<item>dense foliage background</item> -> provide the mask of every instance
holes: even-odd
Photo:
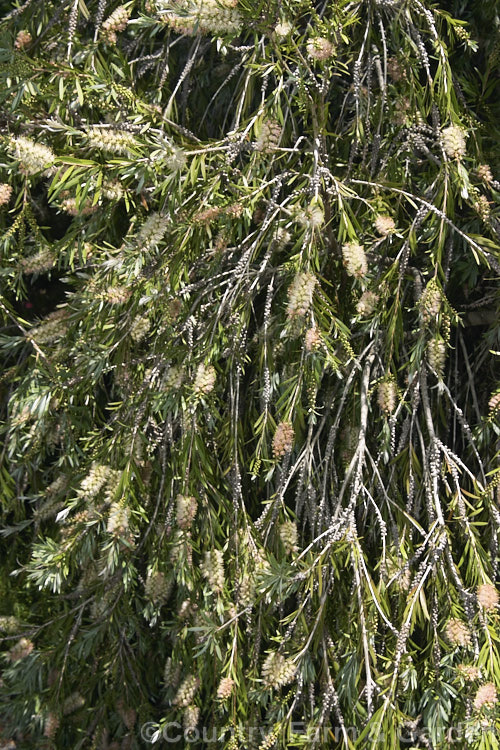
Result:
[[[360,747],[497,748],[500,626],[498,610],[499,453],[500,95],[500,21],[496,1],[312,0],[137,0],[119,6],[106,0],[0,2],[0,308],[1,406],[0,720],[5,748],[137,748],[150,746],[208,748]]]

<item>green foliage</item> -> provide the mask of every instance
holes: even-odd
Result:
[[[2,437],[0,472],[3,561],[0,568],[1,728],[17,747],[117,749],[162,745],[231,748],[497,747],[500,670],[498,603],[499,465],[499,370],[500,181],[499,28],[496,4],[405,0],[259,3],[254,0],[146,0],[127,3],[31,0],[5,9],[0,26],[0,330]]]

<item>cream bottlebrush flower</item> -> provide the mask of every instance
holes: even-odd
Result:
[[[130,335],[134,342],[138,343],[144,339],[149,331],[151,327],[151,323],[150,319],[146,316],[137,316],[132,322],[130,329]]]
[[[109,466],[96,463],[93,463],[88,475],[82,481],[80,487],[80,493],[87,498],[90,499],[94,498],[104,486],[108,480],[112,471]]]
[[[446,359],[446,344],[441,338],[434,338],[429,343],[427,349],[427,359],[430,366],[438,375],[440,378],[443,376]]]
[[[466,681],[471,682],[475,681],[480,678],[480,669],[474,665],[458,664],[457,669],[460,674]]]
[[[379,383],[377,394],[378,405],[383,412],[390,415],[395,409],[397,400],[397,387],[393,380],[387,379]]]
[[[129,508],[119,501],[111,504],[109,511],[107,526],[107,532],[117,537],[124,535],[129,529],[129,520],[130,512]]]
[[[223,677],[220,682],[217,691],[217,697],[221,700],[225,700],[231,696],[233,692],[235,683],[231,677]]]
[[[74,712],[85,705],[85,700],[80,693],[74,692],[65,699],[62,709],[63,715],[67,715]]]
[[[207,581],[213,593],[221,593],[224,586],[224,572],[223,553],[219,550],[213,549],[204,553],[203,561],[200,567],[202,575]]]
[[[176,390],[180,388],[184,380],[185,376],[184,369],[180,366],[171,366],[167,371],[164,377],[163,383],[163,387],[168,390]]]
[[[479,179],[487,185],[489,185],[493,180],[493,175],[490,166],[486,164],[478,165],[476,172]]]
[[[478,586],[477,593],[477,600],[481,607],[487,611],[493,610],[497,608],[499,600],[499,596],[495,586],[488,584],[482,584]]]
[[[39,344],[46,344],[53,343],[66,335],[68,329],[67,314],[67,310],[57,310],[48,315],[39,325],[29,329],[28,334],[33,339]]]
[[[307,54],[316,61],[325,61],[332,57],[334,53],[334,46],[328,39],[321,37],[316,37],[308,41],[306,45]]]
[[[170,594],[171,588],[164,574],[164,573],[157,571],[149,574],[145,584],[145,596],[154,604],[164,604],[168,599]]]
[[[255,149],[261,152],[268,153],[273,151],[278,147],[282,132],[282,128],[276,120],[269,119],[262,122],[260,129],[259,137],[255,144]]]
[[[313,298],[313,294],[317,281],[316,277],[310,273],[298,273],[295,277],[288,290],[288,303],[286,312],[288,318],[292,318],[306,315],[312,304]]]
[[[200,714],[200,710],[198,706],[194,705],[190,705],[185,708],[183,715],[183,727],[185,734],[189,735],[189,733],[195,731],[198,723]]]
[[[497,701],[497,692],[496,687],[493,683],[489,682],[479,687],[475,696],[473,703],[474,708],[478,713],[484,707],[493,707]]]
[[[160,17],[173,29],[179,33],[188,35],[201,34],[212,34],[216,35],[233,34],[238,34],[241,30],[243,24],[241,16],[233,0],[178,0],[173,11],[171,0],[157,0],[156,5]]]
[[[197,512],[197,502],[195,497],[178,494],[176,498],[176,517],[179,528],[186,530],[190,529]]]
[[[374,313],[376,309],[379,300],[379,296],[375,293],[367,289],[361,296],[356,306],[356,310],[358,314],[362,317],[368,317]]]
[[[15,662],[28,656],[34,650],[34,645],[31,640],[23,637],[10,649],[8,658],[10,662]]]
[[[343,258],[343,263],[348,275],[358,278],[365,277],[368,271],[368,266],[364,248],[363,246],[353,242],[343,244],[342,250]]]
[[[287,554],[291,554],[297,552],[298,548],[297,542],[298,540],[298,532],[296,523],[292,521],[286,521],[280,525],[279,530],[280,537]]]
[[[113,12],[103,23],[101,29],[101,34],[106,41],[111,44],[116,44],[117,40],[117,33],[123,31],[127,26],[130,14],[129,10],[123,6],[118,6]]]
[[[50,739],[53,739],[55,735],[60,724],[60,721],[56,714],[51,711],[47,716],[45,720],[43,736]]]
[[[293,662],[277,652],[270,652],[266,658],[262,667],[262,680],[266,688],[278,688],[292,682],[295,677],[297,669]]]
[[[152,213],[145,221],[140,228],[136,237],[136,243],[139,248],[145,247],[147,248],[157,246],[163,238],[170,222],[168,217],[157,213]]]
[[[13,190],[9,184],[5,183],[0,183],[0,206],[8,204],[10,200]]]
[[[18,619],[13,616],[0,616],[0,631],[11,634],[15,633],[20,627],[20,623]]]
[[[173,705],[184,708],[191,704],[200,685],[200,682],[199,678],[191,674],[186,677],[182,682],[173,701]]]
[[[93,148],[111,153],[119,154],[127,156],[131,155],[137,146],[135,139],[131,133],[122,130],[111,128],[92,126],[86,130],[86,134],[88,145]]]
[[[37,273],[43,273],[55,267],[57,261],[54,252],[48,247],[44,248],[34,255],[22,259],[19,264],[22,272],[29,275]]]
[[[291,451],[293,447],[294,437],[294,432],[292,423],[285,421],[279,423],[273,438],[272,446],[273,450],[273,454],[275,458],[281,458]]]
[[[14,44],[14,48],[17,50],[22,50],[32,42],[32,35],[26,30],[20,30],[17,35]]]
[[[291,23],[287,21],[281,21],[275,26],[274,32],[277,37],[283,38],[289,35],[293,31],[293,27]]]
[[[311,352],[316,350],[320,347],[322,340],[320,330],[315,326],[308,329],[305,334],[305,345],[306,351]]]
[[[430,280],[423,292],[419,302],[420,313],[421,313],[424,323],[428,324],[436,318],[441,308],[442,302],[442,294],[434,278]]]
[[[214,366],[206,366],[203,364],[199,364],[194,381],[194,390],[196,394],[205,394],[211,392],[214,387],[216,379],[216,372]]]
[[[455,646],[468,647],[471,642],[469,627],[459,619],[453,618],[446,623],[446,635],[451,644]]]
[[[385,237],[391,234],[395,231],[395,222],[390,216],[386,215],[377,215],[374,222],[374,227],[376,231],[380,236]]]
[[[22,136],[10,139],[9,150],[20,163],[20,170],[25,174],[32,175],[49,170],[53,167],[56,158],[53,152],[49,147]]]
[[[466,154],[466,133],[464,129],[460,127],[452,125],[443,129],[441,132],[442,138],[442,145],[447,156],[453,159],[459,159]]]
[[[491,413],[496,413],[497,411],[500,407],[500,392],[495,392],[497,393],[492,394],[489,400],[488,405],[489,409]]]

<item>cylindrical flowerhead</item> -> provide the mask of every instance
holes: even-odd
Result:
[[[62,711],[64,715],[68,715],[74,712],[85,705],[85,700],[81,694],[77,692],[74,692],[67,697],[63,704]]]
[[[212,549],[212,550],[205,552],[203,561],[201,565],[201,571],[203,576],[207,581],[213,593],[221,593],[224,586],[224,571],[223,554],[221,550]]]
[[[427,285],[419,301],[420,312],[424,323],[428,324],[435,319],[441,309],[442,299],[442,294],[435,280],[433,278]]]
[[[293,31],[293,27],[291,23],[287,21],[280,21],[276,26],[274,30],[275,35],[280,38],[283,38],[287,36]]]
[[[185,530],[190,529],[197,512],[197,502],[195,497],[178,494],[176,498],[176,511],[177,523],[180,528]]]
[[[450,126],[443,129],[441,133],[442,137],[442,147],[448,157],[457,160],[466,154],[466,133],[463,128],[456,126]]]
[[[158,245],[163,238],[170,222],[168,217],[158,213],[152,213],[142,225],[137,234],[136,241],[138,248],[150,248]]]
[[[53,739],[56,733],[60,723],[59,719],[55,713],[51,712],[47,715],[45,721],[44,730],[43,734],[45,738]]]
[[[104,295],[105,299],[112,305],[116,305],[125,303],[131,296],[131,291],[125,287],[119,286],[110,286],[105,290]]]
[[[8,204],[10,200],[13,190],[10,184],[4,183],[0,183],[0,206]]]
[[[490,708],[496,704],[497,700],[497,692],[496,687],[493,683],[489,682],[479,687],[473,702],[474,709],[478,712],[482,710],[483,707]]]
[[[20,267],[23,273],[29,275],[37,273],[43,273],[51,269],[56,265],[57,259],[55,254],[49,247],[45,247],[35,254],[24,258],[20,262]]]
[[[32,35],[26,30],[20,30],[17,35],[14,44],[14,48],[17,50],[22,50],[30,44],[32,40]]]
[[[480,676],[480,670],[477,666],[464,664],[460,664],[456,667],[459,673],[467,682],[472,682],[478,680]]]
[[[466,624],[460,620],[452,617],[446,624],[446,636],[452,645],[462,647],[468,647],[471,643],[470,631]]]
[[[377,391],[377,401],[380,408],[385,414],[392,414],[395,409],[397,401],[397,388],[395,382],[390,378],[379,383]]]
[[[283,421],[278,424],[276,431],[274,435],[272,444],[273,454],[275,458],[281,458],[291,451],[293,447],[294,437],[294,432],[292,424],[286,421]]]
[[[80,487],[80,493],[87,498],[90,499],[94,498],[104,486],[112,474],[112,470],[110,466],[99,464],[94,462],[92,465],[88,474],[82,481]]]
[[[295,553],[298,549],[297,540],[298,542],[298,532],[296,523],[292,521],[286,521],[280,525],[279,532],[281,540],[287,554]]]
[[[150,319],[146,316],[138,316],[134,318],[130,327],[130,335],[134,342],[138,343],[144,339],[149,331],[151,327],[151,323]]]
[[[427,359],[430,366],[437,374],[440,379],[443,376],[446,359],[446,344],[441,338],[434,338],[429,343],[427,349]]]
[[[331,41],[323,37],[316,37],[308,41],[306,46],[307,54],[313,59],[319,61],[324,61],[330,59],[334,53],[334,47]]]
[[[489,185],[493,180],[493,175],[490,166],[486,164],[478,165],[476,172],[479,179],[487,185]]]
[[[385,237],[391,234],[395,231],[395,222],[390,216],[386,215],[377,215],[374,222],[374,227],[376,231],[380,236]]]
[[[199,719],[200,714],[200,710],[198,706],[194,705],[190,705],[185,708],[183,715],[183,727],[185,734],[189,735],[190,732],[194,732],[196,730]]]
[[[217,691],[217,697],[221,700],[226,700],[232,695],[234,687],[234,680],[230,677],[226,677],[221,679]]]
[[[319,330],[315,325],[306,331],[305,336],[305,345],[306,351],[310,352],[315,351],[320,347],[322,339],[321,338],[321,334]]]
[[[348,275],[358,278],[366,276],[368,269],[367,260],[363,246],[353,242],[343,244],[342,250],[344,266]]]
[[[171,587],[164,574],[164,573],[157,571],[149,574],[145,584],[145,593],[147,598],[154,604],[160,605],[166,602],[170,596]]]
[[[120,502],[116,502],[111,504],[109,511],[107,526],[107,532],[116,537],[122,536],[127,533],[129,526],[129,518],[130,512],[129,508]]]
[[[13,646],[11,648],[9,652],[9,657],[8,657],[11,662],[15,662],[28,656],[34,650],[34,645],[31,640],[23,637]]]
[[[200,680],[196,675],[189,674],[182,682],[173,701],[173,705],[184,708],[191,705],[200,684]]]
[[[255,150],[266,153],[271,152],[277,148],[279,144],[282,132],[282,128],[276,120],[270,119],[262,122],[259,136],[255,144]]]
[[[278,688],[292,682],[295,677],[297,669],[294,663],[278,652],[271,652],[266,658],[263,664],[262,671],[262,680],[266,688]]]
[[[197,394],[206,394],[212,391],[214,387],[216,379],[216,372],[214,366],[207,366],[202,363],[198,367],[195,378],[194,385],[194,392]]]
[[[27,175],[34,175],[51,169],[54,164],[56,158],[53,152],[49,147],[22,136],[10,139],[10,145],[9,150],[20,163],[20,171]]]
[[[488,584],[482,584],[478,586],[477,593],[477,601],[482,608],[487,611],[491,611],[497,608],[499,600],[499,596],[495,586]]]
[[[288,293],[288,297],[287,314],[288,318],[292,318],[305,315],[311,307],[313,298],[313,294],[317,281],[316,277],[312,274],[307,272],[297,274],[289,288]]]
[[[492,395],[489,400],[488,404],[490,412],[490,413],[495,414],[500,408],[500,391],[493,394]]]
[[[123,6],[119,6],[103,23],[101,29],[101,34],[106,41],[111,44],[116,44],[117,38],[117,32],[123,31],[127,26],[130,14],[130,11]]]
[[[356,306],[356,310],[358,314],[362,317],[369,317],[375,312],[379,298],[377,294],[367,289],[361,296]]]

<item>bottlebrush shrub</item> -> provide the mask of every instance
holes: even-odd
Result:
[[[140,748],[143,724],[184,726],[195,748],[218,731],[219,747],[398,747],[398,736],[415,732],[414,744],[445,748],[448,729],[461,726],[466,747],[493,747],[500,675],[498,600],[499,467],[498,334],[500,107],[493,80],[499,56],[495,4],[395,0],[265,3],[248,0],[30,2],[2,10],[0,42],[0,157],[1,389],[0,722],[6,743],[21,748]]]

